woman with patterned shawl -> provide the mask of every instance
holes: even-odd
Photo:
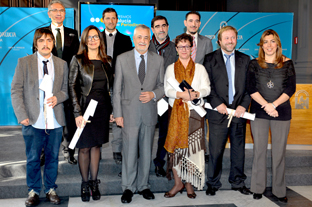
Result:
[[[174,176],[175,184],[171,190],[165,193],[164,197],[168,198],[173,197],[179,192],[182,193],[186,187],[188,197],[192,199],[197,198],[192,185],[194,185],[197,189],[202,190],[205,183],[205,164],[204,153],[205,149],[204,130],[204,117],[201,117],[193,108],[193,99],[199,99],[197,105],[204,105],[203,97],[210,95],[210,83],[208,75],[203,65],[195,63],[191,57],[193,42],[192,36],[185,33],[176,37],[175,42],[176,49],[179,55],[178,61],[168,66],[165,76],[164,86],[166,95],[169,99],[170,108],[169,111],[170,116],[168,132],[164,146],[168,153],[168,163],[167,172],[172,171]],[[184,92],[178,92],[166,81],[170,78],[176,79],[180,83],[184,80],[195,90],[188,90],[184,87]],[[167,176],[171,180],[169,172]]]

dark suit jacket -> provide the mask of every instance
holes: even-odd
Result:
[[[117,56],[132,49],[132,42],[129,36],[127,36],[121,33],[117,30],[117,31],[114,42],[113,55],[112,65],[113,71],[115,71],[115,67]],[[106,44],[107,46],[106,38],[105,29],[102,33],[104,39],[106,52],[108,52],[107,51]]]
[[[79,41],[78,34],[76,30],[70,28],[64,27],[64,44],[62,56],[62,59],[66,61],[69,67],[72,57],[77,54],[79,47]],[[55,46],[52,51],[53,55],[57,56],[57,51]],[[43,28],[45,28],[51,30],[51,25]],[[33,47],[33,53],[34,51],[35,47],[34,49]]]
[[[211,86],[211,92],[208,98],[208,102],[211,104],[212,108],[216,108],[218,106],[223,103],[229,108],[236,109],[240,105],[244,107],[247,111],[251,100],[250,96],[246,93],[246,78],[250,57],[238,51],[235,51],[235,92],[234,99],[231,105],[229,105],[228,94],[228,78],[225,63],[223,58],[221,49],[219,49],[205,56],[204,65],[209,75]],[[207,117],[210,122],[215,123],[220,123],[226,120],[227,116],[221,114],[216,111],[211,110],[207,110]],[[237,123],[238,122],[245,122],[245,119],[239,118],[234,117],[232,121]]]
[[[175,48],[175,44],[172,42],[170,42],[169,45],[162,50],[162,55],[164,59],[164,69],[166,72],[167,67],[171,64],[176,62],[178,59],[178,57],[177,52]],[[150,51],[157,53],[155,45],[151,40],[149,48],[149,52]]]

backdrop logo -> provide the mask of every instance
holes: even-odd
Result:
[[[92,22],[98,22],[96,23],[100,22],[100,18],[93,18],[93,17],[89,20]]]
[[[16,33],[14,32],[0,32],[0,38],[3,37],[16,37]]]
[[[220,24],[220,29],[226,26],[227,26],[227,22],[226,21],[222,21]]]
[[[308,109],[309,107],[309,93],[308,95],[307,91],[303,90],[299,90],[295,95],[295,109],[305,109],[303,108]]]

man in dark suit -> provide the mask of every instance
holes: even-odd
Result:
[[[55,191],[57,187],[56,183],[58,168],[58,157],[60,145],[62,138],[62,133],[65,122],[63,103],[68,97],[68,67],[65,61],[55,56],[51,53],[55,40],[51,31],[44,28],[39,28],[34,35],[34,46],[37,51],[33,54],[19,59],[15,71],[11,86],[11,95],[13,108],[18,121],[22,126],[22,133],[25,141],[27,161],[26,170],[27,168],[26,178],[29,194],[25,202],[26,206],[34,206],[39,204],[39,195],[42,188],[42,179],[40,165],[40,152],[45,148],[46,163],[43,171],[45,192],[47,199],[53,204],[60,204],[60,200]],[[43,91],[39,89],[40,84],[43,80],[46,75],[46,83],[52,91]]]
[[[55,42],[55,46],[52,51],[53,55],[54,55],[66,61],[69,66],[71,60],[73,56],[77,54],[79,47],[79,43],[78,34],[76,30],[70,28],[64,27],[63,23],[66,13],[65,8],[62,2],[58,0],[54,0],[49,3],[48,8],[48,15],[51,20],[51,25],[47,27],[43,27],[52,31],[56,40]],[[72,105],[69,99],[63,103],[64,104],[66,123],[64,127],[63,136],[63,140],[62,144],[63,148],[62,152],[65,159],[67,159],[68,163],[73,164],[77,164],[77,160],[74,157],[75,149],[69,149],[68,146],[76,130],[76,126],[75,121],[73,114]],[[42,164],[44,164],[44,160],[43,158]]]
[[[153,33],[152,39],[150,43],[149,50],[156,53],[160,55],[164,58],[164,71],[171,64],[177,61],[178,58],[174,43],[170,41],[168,34],[169,25],[167,19],[163,16],[155,16],[151,22],[151,26]],[[165,158],[167,152],[164,148],[164,144],[166,139],[168,127],[168,110],[162,116],[158,116],[159,133],[158,146],[157,150],[156,157],[153,161],[155,165],[155,170],[156,176],[160,176],[165,177],[166,173],[163,167],[165,164],[164,158]],[[165,100],[168,101],[168,97],[164,97]]]
[[[117,56],[132,49],[132,43],[130,37],[123,34],[118,31],[116,27],[118,20],[118,16],[116,11],[112,8],[106,8],[103,12],[102,16],[103,22],[105,25],[105,29],[102,33],[105,42],[105,46],[106,52],[108,56],[112,57],[112,65],[113,71],[115,71],[115,67]],[[112,125],[113,140],[111,142],[113,153],[114,160],[117,164],[121,164],[122,158],[121,152],[122,148],[122,139],[121,128],[117,126],[115,122]]]
[[[119,55],[116,62],[116,70],[114,83],[113,106],[114,117],[117,125],[122,127],[122,137],[123,143],[122,152],[123,156],[122,167],[122,184],[123,194],[121,198],[121,203],[130,203],[134,192],[136,191],[146,199],[155,199],[154,194],[150,191],[149,178],[150,165],[152,156],[152,148],[156,122],[157,124],[157,101],[164,96],[164,88],[163,84],[164,78],[164,62],[163,58],[155,53],[148,50],[150,42],[150,28],[144,25],[138,25],[134,31],[133,41],[135,45],[135,49]]]
[[[205,56],[204,65],[209,75],[211,86],[211,92],[208,97],[208,101],[213,108],[217,108],[217,111],[207,110],[207,114],[209,125],[209,148],[210,154],[207,177],[207,182],[208,188],[206,192],[207,195],[215,195],[215,193],[222,185],[220,181],[222,170],[222,163],[223,155],[228,136],[230,137],[231,146],[231,165],[229,179],[233,190],[237,190],[246,195],[251,194],[250,190],[246,188],[244,183],[246,176],[244,173],[245,147],[245,142],[246,120],[241,118],[249,106],[251,99],[246,90],[246,76],[248,65],[250,60],[249,56],[235,50],[237,42],[237,30],[233,27],[227,26],[220,29],[218,36],[218,43],[221,48]],[[235,109],[236,111],[232,120],[227,118],[228,113],[226,108]]]

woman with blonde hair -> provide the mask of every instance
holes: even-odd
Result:
[[[277,197],[280,202],[287,203],[285,176],[285,156],[287,140],[290,126],[291,112],[290,98],[294,93],[296,89],[296,77],[293,62],[282,54],[281,42],[277,33],[273,30],[269,29],[263,33],[260,40],[258,57],[250,62],[247,77],[247,90],[252,98],[250,113],[256,113],[255,121],[251,121],[251,129],[254,141],[254,154],[252,170],[251,186],[251,190],[254,194],[253,199],[261,199],[266,187],[267,177],[266,156],[268,141],[269,130],[271,130],[272,146],[272,193]]]

